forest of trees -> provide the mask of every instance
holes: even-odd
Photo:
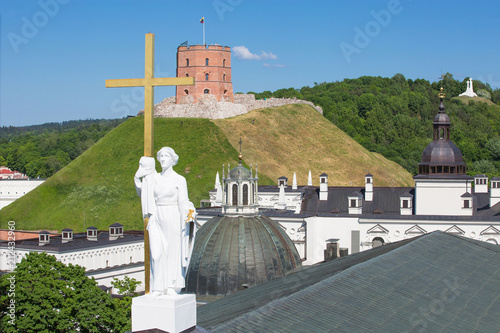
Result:
[[[124,121],[124,119],[115,119],[111,120],[85,120],[54,123],[24,127],[0,127],[0,165],[5,166],[25,174],[32,178],[45,178],[49,177],[73,160],[99,140],[104,135]]]
[[[431,83],[422,79],[413,80],[407,79],[401,74],[397,74],[391,78],[373,77],[366,76],[355,79],[346,79],[341,82],[321,83],[311,87],[280,89],[274,92],[266,91],[256,94],[257,99],[273,97],[282,98],[295,97],[310,101],[323,108],[324,116],[369,150],[380,153],[387,158],[398,163],[411,173],[416,174],[423,150],[432,140],[432,121],[438,111],[439,99],[437,95],[442,86],[446,94],[445,101],[445,111],[450,117],[452,124],[452,140],[460,149],[467,164],[469,175],[484,174],[490,176],[498,176],[500,169],[500,106],[500,89],[493,90],[490,86],[479,81],[474,81],[474,90],[480,96],[487,98],[497,105],[471,101],[468,105],[459,100],[453,98],[465,91],[467,78],[462,81],[455,80],[451,74],[446,73],[440,81]]]
[[[491,177],[500,175],[500,89],[493,90],[490,86],[479,81],[474,81],[474,91],[493,103],[488,103],[470,101],[468,105],[454,98],[466,90],[468,77],[461,81],[456,80],[447,72],[440,81],[431,83],[425,79],[407,80],[401,73],[389,78],[364,76],[356,79],[346,79],[340,82],[315,83],[313,87],[291,88],[255,93],[257,99],[273,97],[297,98],[307,100],[323,108],[324,116],[370,151],[378,152],[387,158],[398,163],[411,173],[416,174],[423,150],[432,141],[432,121],[438,110],[439,99],[437,95],[442,86],[445,93],[445,111],[450,116],[452,124],[452,141],[459,147],[467,164],[469,175],[486,174]],[[45,178],[51,176],[91,146],[112,129],[124,121],[124,119],[113,120],[85,120],[54,123],[25,127],[0,127],[0,164],[21,172],[33,178],[38,177]]]

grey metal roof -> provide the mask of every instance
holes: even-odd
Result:
[[[490,244],[437,231],[423,236],[386,245],[331,261],[318,264],[205,305],[198,307],[198,325],[213,332],[497,332],[500,324],[500,247]]]
[[[118,244],[142,242],[144,238],[143,231],[128,231],[123,234],[123,236],[115,240],[109,240],[109,233],[106,231],[98,231],[97,240],[95,241],[91,241],[87,239],[87,233],[81,233],[73,234],[73,240],[69,242],[63,243],[61,236],[50,236],[50,244],[39,246],[38,238],[22,240],[16,241],[16,249],[21,250],[35,250],[63,252],[68,251],[80,250],[88,248],[107,246],[109,245]],[[0,242],[0,247],[7,247],[7,242]]]

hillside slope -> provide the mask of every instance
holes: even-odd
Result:
[[[278,108],[258,110],[233,118],[215,121],[191,118],[155,118],[155,151],[164,146],[172,146],[180,157],[179,164],[173,168],[187,179],[190,198],[197,207],[202,199],[208,199],[208,191],[213,188],[216,172],[221,172],[223,164],[237,166],[238,142],[241,135],[244,164],[259,163],[259,184],[272,184],[283,174],[291,179],[295,170],[300,184],[306,184],[308,170],[312,169],[314,185],[318,183],[318,174],[325,172],[330,175],[329,185],[361,184],[367,171],[374,175],[375,186],[412,184],[412,176],[394,163],[385,159],[380,155],[368,152],[311,107],[302,105],[291,105]],[[16,221],[16,228],[20,230],[60,230],[70,227],[77,233],[92,225],[100,229],[105,229],[112,223],[121,222],[126,230],[142,228],[140,201],[135,191],[133,180],[143,148],[143,117],[137,117],[128,120],[113,130],[84,153],[37,188],[0,211],[0,225],[5,226],[10,219]]]
[[[59,230],[70,227],[76,232],[92,225],[100,229],[105,229],[112,223],[119,222],[123,224],[126,230],[135,229],[142,229],[140,202],[135,190],[133,178],[138,166],[138,162],[143,153],[143,117],[136,117],[128,120],[113,130],[88,150],[37,188],[0,211],[0,225],[5,226],[7,221],[12,220],[16,221],[16,228],[24,230]],[[222,163],[236,165],[238,152],[232,147],[217,126],[207,119],[157,118],[155,122],[155,152],[163,146],[172,146],[180,158],[178,165],[174,167],[175,171],[187,178],[190,200],[198,207],[201,199],[208,199],[208,193],[214,186],[216,172],[222,170]],[[268,183],[272,180],[261,175]],[[156,170],[161,170],[158,161]]]
[[[311,107],[303,105],[294,104],[276,108],[255,110],[247,114],[232,118],[214,121],[226,135],[232,145],[237,148],[240,136],[243,142],[243,158],[248,163],[258,164],[258,169],[276,181],[279,176],[287,176],[291,184],[293,172],[296,172],[299,185],[306,185],[309,170],[311,170],[314,185],[319,186],[319,175],[325,173],[329,175],[328,182],[330,186],[357,185],[364,185],[364,177],[368,172],[374,175],[374,186],[413,186],[414,182],[411,175],[396,163],[385,159],[382,155],[368,151]]]

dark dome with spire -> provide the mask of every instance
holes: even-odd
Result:
[[[445,112],[444,101],[444,94],[441,87],[439,111],[434,119],[433,126],[433,141],[424,149],[419,167],[419,174],[413,178],[447,178],[466,177],[466,163],[464,163],[461,151],[450,139],[450,128],[451,124],[449,116]]]
[[[301,259],[294,245],[286,233],[278,223],[265,216],[222,216],[216,217],[205,223],[197,233],[192,256],[186,278],[186,289],[188,293],[196,293],[199,300],[208,300],[224,296],[268,281],[278,277],[283,276],[301,265]]]

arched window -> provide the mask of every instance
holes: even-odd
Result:
[[[189,77],[189,74],[187,73],[184,75],[187,77]]]
[[[243,205],[248,205],[248,186],[249,185],[245,184],[243,186]]]
[[[227,90],[224,90],[223,94],[226,95],[227,94]]]
[[[237,184],[233,184],[232,189],[232,205],[234,206],[238,205],[238,186]]]
[[[187,57],[186,62],[186,66],[189,67],[189,60]]]
[[[209,79],[209,75],[207,72],[205,75],[205,80],[208,81]]]
[[[372,241],[372,248],[378,247],[384,245],[384,241],[383,238],[379,237],[375,237]]]
[[[185,89],[184,92],[187,96],[189,93],[188,89]]]
[[[209,89],[205,89],[204,92],[204,94],[209,94],[210,93]]]
[[[209,58],[207,58],[205,59],[206,65],[207,66],[209,66]]]
[[[226,81],[226,74],[223,74],[223,81]]]
[[[223,67],[225,67],[226,61],[227,60],[223,59]]]

